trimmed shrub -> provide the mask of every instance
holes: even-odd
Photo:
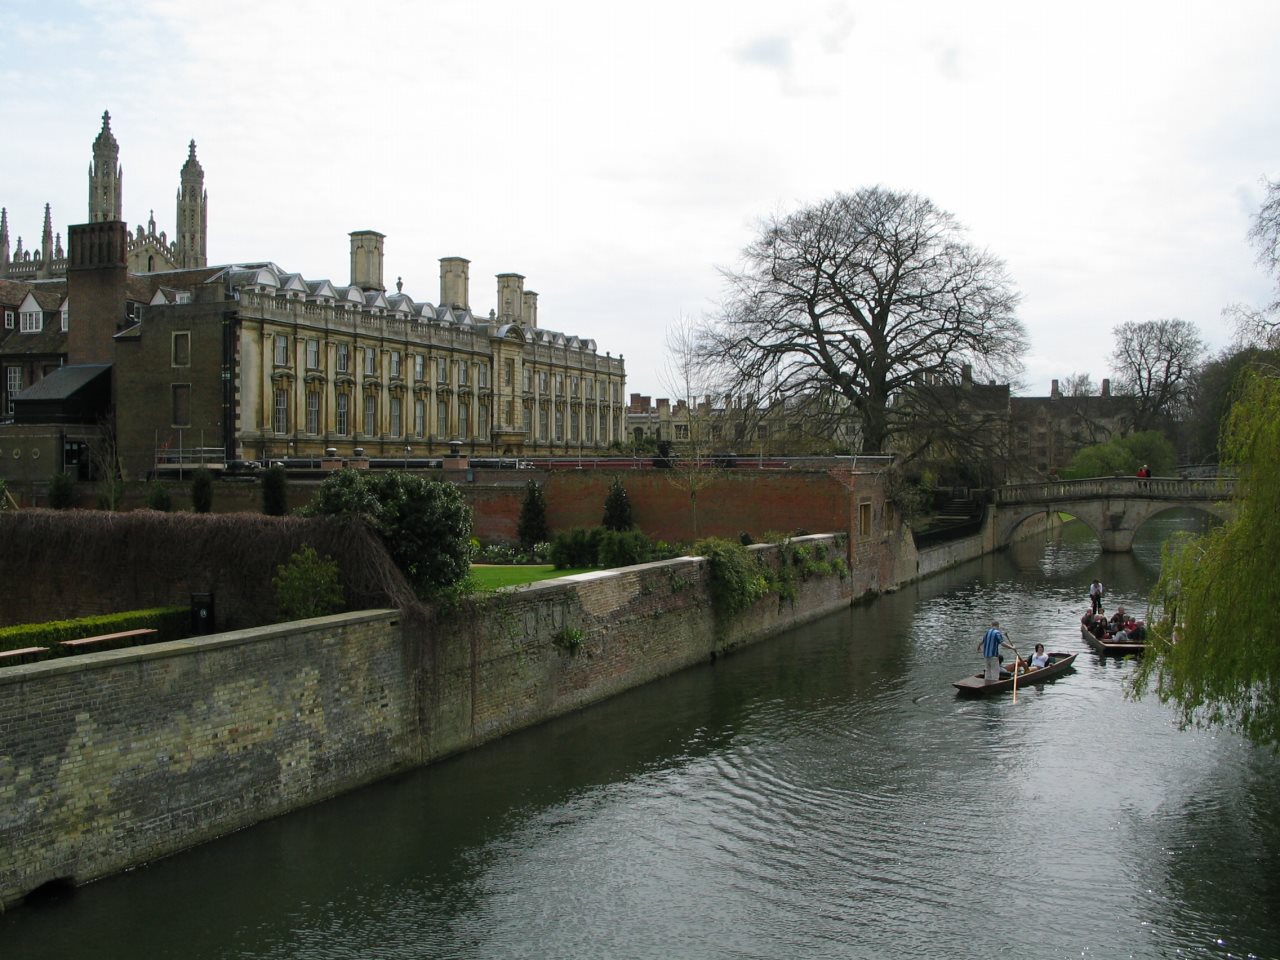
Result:
[[[287,477],[285,469],[282,465],[273,465],[262,473],[262,487],[263,513],[269,516],[283,516],[288,512],[287,493]]]
[[[180,639],[190,634],[190,609],[186,607],[164,607],[35,624],[23,624],[0,628],[0,650],[10,650],[36,646],[47,646],[55,656],[67,653],[58,645],[63,641],[139,629],[155,629],[159,631],[152,643]]]
[[[147,506],[151,509],[163,512],[169,512],[172,508],[172,498],[168,486],[159,482],[153,482],[149,487],[147,497]]]
[[[313,547],[306,545],[291,555],[288,562],[277,566],[273,584],[275,591],[277,613],[281,622],[324,616],[341,611],[344,601],[337,563],[330,556],[320,557]]]
[[[193,473],[191,492],[192,503],[194,511],[198,513],[208,513],[212,511],[213,497],[213,476],[211,471],[204,467],[200,467]]]
[[[601,532],[598,539],[597,561],[600,566],[607,568],[613,568],[634,565],[647,562],[652,558],[653,547],[648,535],[636,530],[616,531],[606,529]]]
[[[75,489],[73,477],[64,472],[60,472],[53,475],[50,481],[48,489],[48,505],[54,509],[67,509],[74,505],[75,499]]]
[[[592,567],[597,564],[598,549],[601,533],[599,528],[588,530],[584,528],[575,528],[559,534],[552,540],[549,552],[549,561],[559,569]]]

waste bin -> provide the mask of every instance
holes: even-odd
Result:
[[[211,634],[215,632],[215,619],[214,598],[212,593],[192,593],[191,598],[191,635],[196,636]]]

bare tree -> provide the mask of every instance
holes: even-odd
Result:
[[[1255,217],[1248,236],[1257,250],[1257,262],[1277,281],[1276,296],[1271,302],[1260,308],[1244,305],[1236,305],[1223,312],[1235,320],[1238,338],[1242,345],[1262,346],[1273,348],[1280,346],[1280,181],[1263,180],[1266,186],[1265,199]]]
[[[888,450],[895,436],[912,428],[891,414],[893,399],[926,377],[959,384],[962,366],[972,364],[982,374],[1005,378],[1017,372],[1026,344],[1025,330],[1014,314],[1019,299],[1000,260],[968,243],[956,219],[921,196],[872,187],[834,197],[762,224],[759,236],[746,248],[741,271],[724,271],[730,290],[721,317],[708,328],[702,354],[727,369],[733,390],[763,382],[775,384],[777,401],[839,393],[856,423],[862,452],[877,453]]]
[[[717,480],[719,472],[711,455],[711,447],[716,425],[715,394],[712,376],[713,366],[705,362],[699,350],[697,327],[689,318],[682,316],[668,330],[666,336],[667,362],[661,378],[663,386],[677,401],[675,412],[680,413],[673,424],[677,434],[678,456],[667,458],[668,469],[667,476],[671,483],[688,494],[694,540],[699,538],[698,493]]]
[[[1111,365],[1117,379],[1117,392],[1134,397],[1134,428],[1140,431],[1182,420],[1190,407],[1196,372],[1200,367],[1206,348],[1194,323],[1174,318],[1140,322],[1126,322],[1114,328],[1115,349]]]
[[[1077,373],[1073,372],[1064,379],[1061,391],[1064,397],[1089,397],[1097,395],[1099,391],[1089,373]]]

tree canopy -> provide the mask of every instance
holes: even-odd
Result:
[[[1176,465],[1176,452],[1171,442],[1160,431],[1143,431],[1083,448],[1076,453],[1064,474],[1064,479],[1082,479],[1120,475],[1133,476],[1141,466],[1146,465],[1154,476],[1169,476]]]
[[[730,288],[723,312],[708,328],[703,353],[727,369],[727,380],[736,394],[767,395],[771,403],[834,395],[843,401],[837,408],[857,421],[863,453],[887,452],[896,436],[915,427],[894,417],[892,407],[897,399],[925,383],[960,384],[964,366],[1005,381],[1017,375],[1027,336],[1015,313],[1019,298],[1001,260],[969,243],[956,219],[922,196],[873,187],[835,196],[786,215],[768,218],[744,253],[741,270],[724,272]]]
[[[1179,319],[1162,319],[1151,321],[1122,323],[1114,329],[1115,346],[1111,364],[1116,377],[1115,392],[1135,398],[1135,429],[1143,430],[1181,420],[1189,411],[1192,387],[1206,347],[1194,323]]]
[[[1138,697],[1153,689],[1161,701],[1176,704],[1184,725],[1207,724],[1237,728],[1255,742],[1280,748],[1280,578],[1275,577],[1276,542],[1280,542],[1280,475],[1274,467],[1280,460],[1280,379],[1251,369],[1244,371],[1238,398],[1225,422],[1222,462],[1236,471],[1233,518],[1204,536],[1184,539],[1166,546],[1161,575],[1154,592],[1156,618],[1150,629],[1152,645],[1133,680],[1131,691]]]
[[[313,501],[303,512],[310,516],[361,515],[367,519],[420,597],[430,598],[466,579],[470,571],[471,512],[461,492],[451,483],[436,481],[400,471],[373,473],[348,469],[335,472],[325,479]]]

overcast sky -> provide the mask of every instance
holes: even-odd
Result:
[[[495,305],[495,273],[515,271],[539,294],[539,326],[596,339],[600,351],[625,354],[630,391],[664,396],[664,332],[676,319],[714,312],[724,290],[718,267],[733,267],[763,217],[871,184],[923,194],[965,223],[971,241],[1003,258],[1024,298],[1020,313],[1032,337],[1023,393],[1040,394],[1073,371],[1106,376],[1114,326],[1124,321],[1179,317],[1196,323],[1215,349],[1232,339],[1224,306],[1265,301],[1270,285],[1245,238],[1267,177],[1280,177],[1280,2],[864,2],[860,0],[612,3],[511,0],[291,0],[5,0],[0,6],[0,80],[6,135],[0,154],[0,205],[8,209],[11,239],[38,246],[44,203],[52,203],[56,231],[87,217],[87,170],[104,108],[120,144],[126,221],[173,231],[178,173],[193,138],[207,179],[210,263],[269,259],[310,279],[349,280],[349,231],[372,228],[386,234],[385,280],[419,300],[437,301],[440,256],[471,259],[471,306],[481,315]]]

